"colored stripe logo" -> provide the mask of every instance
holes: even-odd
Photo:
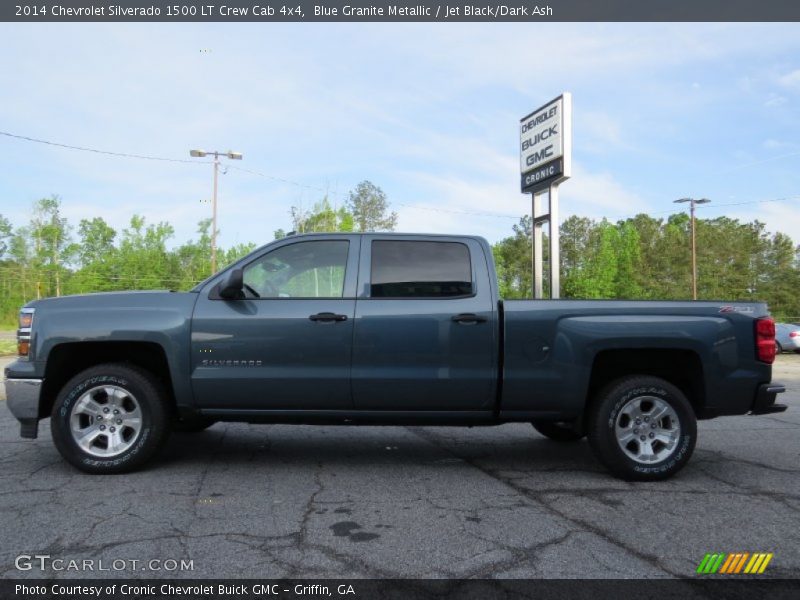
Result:
[[[697,574],[762,574],[773,557],[773,553],[755,553],[742,552],[738,553],[706,553],[696,570]]]

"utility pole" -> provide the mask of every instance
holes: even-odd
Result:
[[[703,198],[699,199],[689,198],[684,198],[673,201],[676,203],[690,203],[691,241],[692,269],[692,299],[697,300],[697,278],[696,255],[696,244],[695,221],[695,206],[698,204],[705,204],[711,202],[709,199]]]
[[[222,152],[217,151],[209,152],[201,150],[190,150],[190,156],[195,157],[205,157],[209,155],[213,155],[213,183],[212,206],[211,256],[211,268],[212,274],[217,271],[216,248],[217,218],[217,198],[219,161],[220,155],[232,160],[240,160],[244,157],[241,153],[232,151]]]

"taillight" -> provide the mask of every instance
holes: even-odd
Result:
[[[24,308],[20,310],[18,325],[19,323],[19,328],[17,332],[18,354],[21,357],[25,357],[29,356],[30,350],[30,345],[32,326],[35,310],[34,308]]]
[[[755,321],[755,330],[756,352],[758,360],[767,363],[773,363],[776,355],[775,332],[775,324],[773,319],[769,317],[760,318]]]
[[[800,331],[792,331],[789,333],[789,337],[791,338],[800,337]]]

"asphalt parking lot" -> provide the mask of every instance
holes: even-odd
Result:
[[[81,474],[62,461],[50,439],[48,422],[41,423],[38,441],[19,439],[17,424],[4,406],[0,406],[0,564],[1,577],[97,577],[98,572],[16,570],[15,559],[20,554],[50,554],[53,558],[105,560],[192,560],[193,570],[180,572],[123,570],[120,577],[540,577],[563,578],[671,577],[692,575],[706,552],[773,552],[766,576],[800,577],[800,356],[785,355],[778,358],[774,376],[790,389],[781,399],[791,406],[788,412],[772,416],[726,418],[701,423],[695,458],[675,479],[657,484],[625,483],[612,478],[594,461],[586,442],[563,445],[546,440],[524,424],[488,428],[255,426],[221,423],[200,434],[173,434],[160,460],[143,473],[100,477]]]

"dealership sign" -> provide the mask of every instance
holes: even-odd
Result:
[[[532,192],[549,187],[568,178],[571,173],[571,129],[572,107],[571,94],[565,93],[520,120],[521,168],[521,188],[523,192]]]

